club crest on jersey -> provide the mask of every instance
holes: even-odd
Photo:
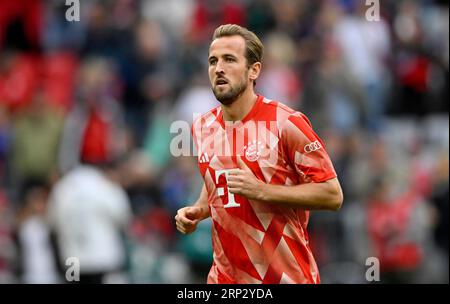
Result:
[[[248,143],[248,144],[249,145],[244,147],[245,152],[245,156],[248,161],[253,162],[257,160],[258,160],[261,155],[263,148],[264,150],[264,145],[259,141],[254,140],[254,141]]]

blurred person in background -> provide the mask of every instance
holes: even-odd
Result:
[[[261,74],[261,78],[258,82],[258,88],[264,96],[276,96],[278,100],[283,100],[286,105],[294,109],[300,108],[299,101],[301,85],[298,75],[298,73],[295,73],[294,66],[295,53],[296,51],[294,42],[288,35],[278,32],[273,32],[268,35],[266,44],[267,48],[264,70]]]
[[[195,231],[199,222],[211,216],[213,223],[213,237],[214,261],[207,279],[207,283],[320,283],[319,271],[308,243],[307,225],[310,210],[338,210],[344,198],[332,164],[322,142],[314,132],[308,120],[302,113],[296,112],[283,104],[266,99],[254,93],[254,84],[260,74],[263,49],[262,43],[255,34],[235,24],[227,24],[219,27],[215,30],[209,51],[209,76],[214,95],[222,104],[195,120],[192,130],[198,152],[199,169],[205,181],[200,197],[193,206],[179,209],[175,218],[177,229],[184,234]],[[252,156],[252,138],[256,144],[256,134],[247,133],[246,147],[236,146],[227,154],[223,155],[219,147],[221,141],[227,141],[225,124],[229,122],[264,122],[266,129],[269,121],[276,121],[278,130],[266,130],[279,135],[255,146]],[[277,157],[272,161],[260,156],[262,149],[274,149],[279,141],[285,154],[282,160]],[[243,127],[234,129],[237,138],[245,133]],[[211,141],[219,140],[212,145],[205,136],[212,136]],[[319,143],[315,149],[311,148],[312,143]]]
[[[126,278],[122,277],[125,269],[126,254],[124,239],[132,214],[127,195],[120,184],[120,174],[114,162],[94,162],[85,160],[84,164],[77,166],[64,175],[53,187],[48,208],[48,221],[56,236],[60,269],[65,270],[65,262],[70,256],[79,259],[80,283],[91,283],[126,282]]]
[[[333,36],[342,51],[343,59],[350,73],[360,84],[364,92],[366,113],[364,125],[367,129],[376,133],[380,131],[383,126],[383,116],[386,110],[386,93],[391,80],[387,68],[387,63],[389,58],[391,43],[391,39],[386,21],[382,18],[376,22],[370,22],[365,18],[367,7],[364,1],[350,1],[350,14],[346,14],[340,13],[333,27]]]
[[[67,115],[64,124],[59,151],[59,169],[64,173],[79,164],[80,158],[94,163],[106,161],[126,151],[126,132],[121,104],[117,99],[119,92],[117,92],[117,79],[113,64],[108,59],[101,57],[90,57],[85,59],[81,66],[78,77],[79,82],[75,92],[76,102]]]
[[[349,73],[346,66],[342,60],[342,53],[336,42],[331,39],[323,42],[317,65],[311,68],[307,77],[308,81],[303,95],[305,112],[308,113],[317,124],[318,130],[323,131],[330,130],[329,127],[331,125],[337,136],[349,137],[356,128],[360,128],[364,126],[364,120],[367,115],[367,108],[365,105],[365,96],[362,88],[358,80]]]
[[[179,120],[188,122],[191,126],[195,118],[194,115],[198,115],[206,112],[213,107],[218,105],[218,101],[215,101],[214,96],[206,80],[199,74],[194,75],[189,82],[190,86],[183,90],[175,103],[176,105],[175,109],[173,110],[174,120]]]
[[[126,123],[132,129],[135,136],[136,143],[141,146],[144,140],[146,128],[150,122],[150,118],[159,98],[166,93],[164,91],[168,89],[172,89],[173,84],[171,80],[177,76],[171,63],[170,58],[172,54],[168,46],[170,42],[160,26],[157,22],[151,20],[141,19],[134,26],[132,36],[134,38],[132,46],[126,57],[120,60],[121,64],[121,69],[124,76],[124,84],[125,89],[122,103],[123,105]]]
[[[19,267],[19,262],[17,259],[17,248],[14,235],[14,223],[15,219],[14,212],[11,207],[6,191],[0,185],[0,284],[15,283],[19,281],[16,274]]]
[[[29,184],[23,194],[23,198],[24,202],[18,212],[15,235],[16,243],[18,251],[18,272],[21,283],[34,284],[52,284],[61,282],[59,276],[57,269],[57,262],[54,245],[50,228],[47,223],[46,217],[49,189],[42,181],[37,180]]]
[[[431,113],[442,112],[448,112],[449,54],[449,40],[441,37],[448,37],[449,32],[448,25],[448,3],[444,5],[436,1],[425,6],[416,1],[404,0],[398,2],[397,12],[393,18],[392,34],[395,40],[395,55],[393,65],[393,74],[396,78],[395,103],[391,104],[390,111],[394,114],[399,116],[412,115],[420,119]]]
[[[419,191],[417,186],[408,188],[401,192],[396,193],[387,176],[383,176],[375,181],[372,187],[373,191],[369,199],[367,214],[367,222],[370,241],[374,254],[380,261],[380,276],[385,283],[419,283],[426,274],[429,282],[434,282],[435,278],[429,276],[431,255],[429,250],[431,238],[432,216],[433,210],[429,202],[425,200]]]
[[[11,150],[13,178],[19,193],[27,192],[26,186],[29,180],[39,180],[44,184],[55,180],[58,176],[57,157],[63,122],[61,113],[49,104],[42,90],[38,90],[35,94],[30,104],[16,115],[13,125],[12,132],[12,145]]]

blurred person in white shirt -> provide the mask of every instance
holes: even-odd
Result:
[[[68,258],[73,257],[77,258],[79,262],[80,283],[92,283],[123,282],[123,274],[126,258],[126,253],[123,237],[131,218],[131,211],[128,196],[117,181],[119,176],[115,166],[105,165],[95,165],[83,164],[71,170],[56,183],[51,194],[48,212],[48,219],[55,232],[58,246],[60,263],[63,269]],[[121,281],[106,281],[118,273]]]

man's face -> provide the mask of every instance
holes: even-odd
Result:
[[[233,103],[246,89],[252,81],[249,78],[249,71],[245,54],[246,45],[245,44],[245,40],[240,36],[230,36],[215,39],[210,45],[208,62],[209,68],[209,76],[213,92],[218,101],[226,105]]]

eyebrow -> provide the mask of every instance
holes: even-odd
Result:
[[[220,57],[231,57],[236,58],[238,57],[234,55],[229,53],[225,53],[227,54],[224,54]],[[208,61],[214,58],[217,59],[217,56],[209,56],[208,59]]]

